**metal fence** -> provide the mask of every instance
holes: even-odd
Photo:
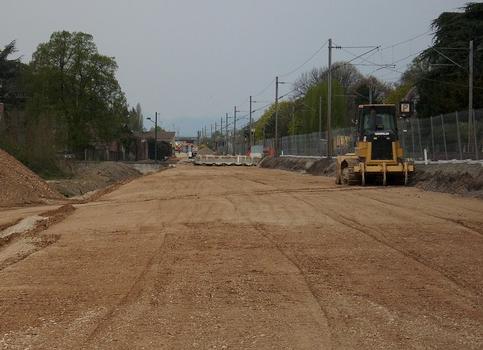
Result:
[[[429,160],[436,160],[468,159],[477,160],[483,157],[483,109],[473,111],[473,118],[468,119],[468,111],[450,113],[429,118],[418,118],[399,119],[398,128],[401,145],[404,150],[406,157],[423,161],[425,149]],[[286,136],[280,139],[280,153],[284,155],[305,156],[327,156],[327,132]],[[335,155],[344,154],[354,150],[354,144],[355,130],[350,128],[332,130],[332,136],[334,144],[333,150]],[[258,140],[257,145],[267,148],[274,148],[274,139]]]

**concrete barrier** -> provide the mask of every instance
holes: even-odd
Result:
[[[229,156],[207,155],[200,155],[195,158],[193,164],[197,165],[212,166],[256,166],[260,162],[260,158],[253,158],[249,156],[240,155],[234,156]]]

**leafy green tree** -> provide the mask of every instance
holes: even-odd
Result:
[[[48,113],[55,121],[57,141],[73,150],[79,150],[85,147],[92,141],[110,141],[121,134],[128,115],[126,99],[115,76],[117,68],[114,58],[100,55],[91,35],[79,32],[72,32],[63,31],[53,33],[48,42],[40,44],[33,55],[33,59],[30,65],[30,76],[32,100],[29,106],[31,113],[36,116]]]
[[[370,103],[371,98],[370,97],[372,93],[372,103],[383,103],[386,98],[391,92],[391,87],[388,85],[380,81],[372,75],[368,77],[364,77],[355,84],[350,91],[354,98],[354,101],[356,105],[366,104]]]
[[[144,127],[143,123],[144,115],[143,115],[141,106],[138,102],[135,108],[133,106],[129,112],[128,121],[128,125],[129,129],[135,132],[139,132],[143,131]]]
[[[417,57],[403,79],[412,79],[417,87],[420,98],[418,104],[418,113],[422,116],[429,116],[452,111],[466,109],[468,105],[468,49],[470,40],[474,41],[475,52],[474,61],[475,67],[474,94],[475,108],[483,107],[483,7],[483,3],[469,3],[463,8],[463,12],[444,12],[432,24],[434,31],[434,48],[429,48]],[[459,48],[462,50],[450,50],[446,48]],[[453,65],[452,61],[461,66]]]
[[[19,95],[21,91],[21,78],[23,67],[23,65],[18,58],[10,58],[16,51],[16,41],[12,41],[4,47],[0,52],[0,102],[6,103],[10,105],[17,106],[22,100]]]

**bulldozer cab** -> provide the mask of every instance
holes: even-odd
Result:
[[[359,105],[359,111],[357,133],[357,141],[367,142],[382,136],[391,141],[395,141],[398,139],[398,135],[396,113],[396,109],[394,105]]]

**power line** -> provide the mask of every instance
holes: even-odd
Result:
[[[466,85],[450,82],[442,80],[438,80],[424,77],[421,77],[418,79],[423,80],[430,81],[460,87],[467,87]],[[381,69],[386,69],[400,74],[404,74],[405,73],[393,68],[386,66],[385,67],[381,67]],[[344,51],[349,54],[353,56],[357,56],[357,55],[345,49],[341,49]],[[359,57],[363,60],[369,63],[375,63],[373,62],[368,60],[363,57]],[[475,86],[472,88],[476,89],[483,90],[483,87],[479,87]]]
[[[287,73],[279,75],[281,77],[285,77],[290,75],[294,73],[303,67],[313,59],[319,53],[327,46],[328,42],[329,41],[325,41],[322,46],[321,46],[303,63],[294,69]]]
[[[422,33],[410,38],[385,47],[381,48],[381,51],[383,51],[397,47],[413,41],[434,32],[431,30],[425,31],[427,32]]]

